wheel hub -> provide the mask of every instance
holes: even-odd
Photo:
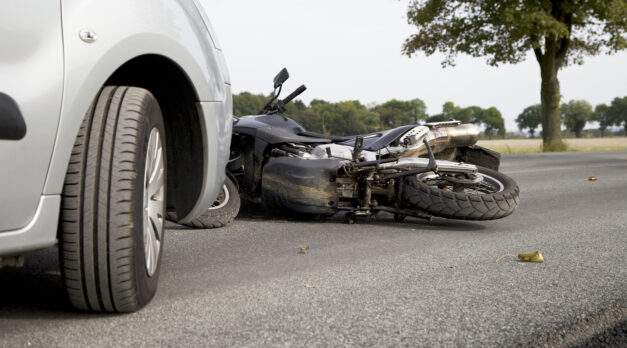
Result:
[[[221,191],[216,199],[216,200],[209,209],[211,210],[214,209],[218,209],[224,207],[228,202],[230,197],[228,189],[226,185],[227,184],[224,184],[221,189]]]
[[[148,276],[152,276],[156,271],[158,264],[162,241],[164,222],[164,194],[165,190],[164,165],[164,157],[162,143],[159,132],[157,128],[153,128],[150,133],[146,157],[144,176],[143,215],[143,236],[146,265],[146,269]]]

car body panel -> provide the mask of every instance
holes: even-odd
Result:
[[[26,81],[42,81],[43,91],[35,94],[28,84],[16,80],[21,72],[10,75],[12,84],[31,91],[30,100],[37,102],[42,92],[56,93],[57,103],[45,108],[54,116],[45,119],[47,141],[37,146],[48,155],[38,155],[37,167],[42,171],[39,185],[33,185],[31,180],[25,181],[33,186],[29,205],[21,207],[25,213],[20,219],[13,219],[10,225],[4,221],[4,211],[0,222],[0,231],[14,229],[0,235],[0,246],[11,235],[29,235],[26,230],[40,223],[29,218],[58,214],[58,205],[37,206],[47,197],[60,196],[71,152],[82,121],[90,105],[109,77],[120,67],[134,58],[145,55],[159,55],[172,61],[184,72],[194,89],[202,128],[204,151],[204,178],[201,191],[191,212],[182,219],[190,220],[202,214],[215,200],[225,176],[224,170],[228,159],[232,120],[232,102],[229,76],[223,54],[209,32],[211,26],[203,20],[202,9],[197,7],[194,0],[106,0],[71,0],[49,1],[39,0],[51,8],[55,5],[61,18],[56,27],[64,45],[58,45],[58,75],[51,76],[51,64],[44,58],[38,65],[45,67],[48,71],[30,75]],[[56,238],[56,225],[48,226],[47,242]],[[26,115],[28,131],[26,138],[42,134],[33,129]],[[52,25],[43,22],[42,36],[49,37]],[[82,40],[80,34],[88,31],[94,35],[94,40]],[[24,153],[18,145],[12,145],[14,154]],[[33,165],[33,157],[20,159],[29,165]],[[15,10],[10,8],[5,17],[14,16]],[[13,252],[7,248],[0,248],[0,253]],[[0,184],[2,189],[3,209],[5,184]],[[7,156],[4,148],[0,148],[0,156]],[[24,7],[23,2],[15,2],[15,7]],[[15,189],[14,196],[26,191]],[[48,14],[40,7],[35,11]],[[57,209],[46,213],[41,209]],[[53,44],[48,39],[46,48]],[[51,85],[55,77],[58,84]],[[2,3],[1,7],[11,7]],[[0,28],[9,27],[1,24]]]
[[[29,2],[5,1],[0,2],[0,90],[14,100],[24,119],[27,130],[25,136],[18,140],[0,140],[0,201],[2,205],[0,212],[0,232],[21,228],[29,224],[37,210],[40,200],[50,161],[60,113],[63,88],[63,46],[61,26],[61,10],[59,1],[34,0]]]
[[[63,186],[63,179],[72,146],[80,124],[93,98],[107,79],[117,68],[133,58],[147,54],[154,54],[164,56],[178,64],[195,87],[198,101],[223,103],[227,101],[228,74],[222,72],[226,67],[219,64],[222,53],[215,46],[193,1],[146,0],[136,1],[115,0],[103,1],[65,0],[63,4],[63,28],[65,37],[66,83],[61,120],[50,173],[43,194],[59,194]],[[217,195],[220,185],[209,183],[201,195],[205,200],[197,202],[197,206],[209,207]],[[214,121],[205,123],[206,127],[215,127],[218,118],[230,118],[231,114],[221,109],[222,114],[204,114],[202,118]],[[79,31],[86,29],[96,32],[97,40],[89,45],[78,38]],[[206,167],[224,167],[223,162],[206,163]],[[217,129],[205,129],[203,134],[218,134]],[[143,20],[137,21],[135,15],[138,11],[143,13]],[[211,180],[212,175],[205,171],[205,180]],[[116,13],[111,15],[101,15],[104,13]],[[116,18],[115,23],[108,18]]]
[[[213,203],[221,188],[206,184],[213,182],[224,182],[226,177],[226,172],[222,163],[227,164],[230,153],[230,145],[232,130],[232,122],[230,118],[226,119],[222,118],[205,118],[206,122],[211,122],[214,124],[203,127],[203,133],[204,147],[209,151],[205,151],[205,165],[203,169],[209,179],[204,181],[201,195],[189,214],[178,222],[185,223],[189,222],[204,212],[208,209],[207,203]],[[232,99],[229,91],[226,102],[206,102],[198,103],[198,108],[200,112],[206,115],[228,113],[232,113]],[[216,163],[221,165],[212,165]]]
[[[20,229],[4,232],[0,234],[0,256],[19,255],[29,251],[40,249],[52,246],[56,243],[56,227],[58,223],[61,200],[61,195],[54,195],[52,196],[41,196],[34,216],[28,225]]]

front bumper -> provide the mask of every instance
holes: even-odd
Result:
[[[200,194],[193,208],[186,216],[179,220],[180,223],[187,223],[204,213],[213,203],[218,195],[226,177],[226,166],[229,159],[233,120],[233,111],[231,90],[229,85],[225,85],[227,98],[221,102],[201,102],[197,103],[198,110],[202,121],[203,142],[204,152],[204,161],[203,168],[204,178]]]

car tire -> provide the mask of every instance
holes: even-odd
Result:
[[[59,247],[62,272],[69,299],[75,307],[82,310],[102,312],[133,312],[145,306],[153,297],[157,289],[165,223],[166,161],[165,131],[161,111],[155,98],[149,91],[140,88],[108,86],[103,88],[91,106],[82,124],[74,146],[64,184],[60,222]]]

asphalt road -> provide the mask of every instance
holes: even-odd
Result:
[[[347,226],[340,215],[325,221],[301,222],[282,216],[257,216],[248,213],[226,228],[216,230],[190,230],[177,225],[169,225],[158,293],[150,306],[131,315],[93,315],[74,312],[69,306],[62,288],[55,248],[32,254],[22,269],[0,269],[0,346],[217,346],[495,346],[528,345],[627,344],[624,336],[606,338],[608,332],[625,332],[627,308],[627,152],[600,152],[504,156],[501,170],[519,182],[522,202],[513,216],[494,222],[464,222],[436,219],[432,222],[409,218],[403,223],[395,223],[389,214]],[[494,263],[501,254],[531,251],[541,249],[547,263],[520,263],[510,258]],[[298,254],[299,247],[310,246],[308,254]],[[594,174],[598,181],[586,180]]]

